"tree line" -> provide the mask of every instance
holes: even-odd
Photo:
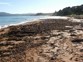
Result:
[[[83,13],[83,5],[81,5],[79,6],[68,7],[61,9],[63,10],[59,10],[59,11],[54,13],[53,15],[61,16],[74,15],[82,15]]]

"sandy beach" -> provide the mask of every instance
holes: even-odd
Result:
[[[52,18],[48,17],[50,18],[39,19],[32,22],[29,22],[22,24],[14,26],[13,25],[2,29],[0,29],[0,61],[3,62],[83,62],[83,23],[75,21],[73,22],[71,18],[63,18],[65,17],[60,18],[50,17]]]

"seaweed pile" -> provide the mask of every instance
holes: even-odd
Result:
[[[83,25],[82,23],[78,22],[74,22],[68,21],[70,19],[40,19],[40,21],[37,21],[33,22],[20,25],[14,26],[10,26],[6,28],[1,29],[0,32],[0,62],[83,62],[83,32],[82,25]],[[75,28],[75,27],[80,25],[81,24],[81,26],[79,28]]]

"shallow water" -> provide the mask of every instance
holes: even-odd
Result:
[[[0,16],[0,29],[6,27],[13,25],[16,25],[21,24],[26,22],[30,22],[36,19],[58,19],[56,18],[61,19],[59,18],[64,19],[66,19],[68,17],[56,16]]]
[[[17,24],[27,21],[27,22],[33,20],[34,19],[38,19],[46,16],[0,16],[0,26],[3,26],[13,24]]]

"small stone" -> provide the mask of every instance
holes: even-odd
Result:
[[[83,49],[80,49],[80,52],[83,52]]]

